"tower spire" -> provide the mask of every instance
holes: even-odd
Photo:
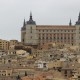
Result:
[[[32,12],[30,12],[30,20],[32,20]]]
[[[78,22],[77,20],[76,25],[80,25],[80,13],[79,11]]]
[[[69,26],[73,25],[72,24],[71,20],[70,18]]]
[[[29,21],[28,20],[26,24],[31,25],[36,25],[36,24],[32,17],[32,12],[30,12]]]
[[[79,11],[78,22],[80,19],[80,13]]]
[[[25,17],[24,19],[23,26],[25,26]]]

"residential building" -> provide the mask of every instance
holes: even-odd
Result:
[[[6,52],[9,48],[9,41],[0,39],[0,50],[6,50]]]

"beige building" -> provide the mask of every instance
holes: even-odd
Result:
[[[10,40],[10,46],[13,45],[17,45],[18,44],[18,40]]]
[[[9,48],[9,41],[0,39],[0,49],[4,50],[8,50]]]
[[[21,29],[21,42],[27,45],[40,45],[40,46],[45,44],[48,43],[52,42],[55,43],[59,43],[63,44],[61,43],[65,44],[76,45],[80,45],[80,12],[79,15],[78,20],[75,25],[72,25],[71,20],[70,21],[69,25],[36,25],[36,23],[37,22],[33,21],[32,16],[32,14],[30,14],[30,18],[29,21],[25,22],[25,19],[24,22],[23,27]]]
[[[19,43],[18,42],[17,40],[10,40],[9,44],[10,42],[9,48],[9,52],[7,53],[12,54],[16,54],[15,46]]]
[[[15,46],[22,46],[23,44],[17,40],[11,40],[9,41],[0,39],[0,50],[6,50],[4,51],[13,50]]]
[[[61,68],[62,68],[62,63],[63,65],[62,61],[61,61],[55,60],[57,61],[52,61],[47,64],[47,65],[49,69],[52,68],[56,68],[54,69]]]
[[[15,45],[16,46],[20,46],[18,45],[22,46],[23,44],[17,40],[11,40],[9,41],[10,45],[9,46]]]
[[[12,70],[8,68],[2,68],[4,69],[0,69],[0,76],[12,76]]]

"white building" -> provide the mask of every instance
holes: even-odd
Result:
[[[38,61],[35,61],[35,67],[40,69],[47,68],[47,66],[48,62],[40,60],[36,60]]]

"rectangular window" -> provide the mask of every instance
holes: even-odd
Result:
[[[32,40],[32,35],[31,38]]]
[[[49,31],[52,32],[52,30]]]
[[[31,34],[32,32],[32,26],[31,28]]]

